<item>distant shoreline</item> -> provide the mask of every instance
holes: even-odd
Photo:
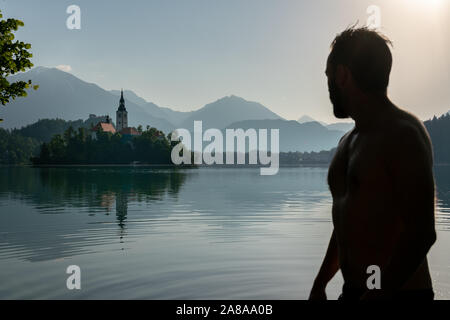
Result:
[[[44,168],[71,168],[84,167],[88,168],[103,167],[128,167],[147,168],[145,167],[154,168],[175,168],[173,169],[208,168],[212,169],[219,168],[256,168],[268,167],[261,165],[239,165],[235,164],[209,165],[204,164],[200,165],[184,165],[162,164],[41,164],[37,165],[29,164],[0,164],[0,167],[21,167]],[[302,164],[280,164],[280,168],[285,167],[328,167],[330,163],[306,163]]]
[[[114,167],[147,168],[162,168],[185,169],[189,169],[208,168],[212,169],[219,168],[252,168],[259,169],[257,168],[268,167],[257,164],[254,165],[250,164],[241,165],[233,164],[216,164],[210,165],[204,164],[198,165],[194,164],[190,165],[158,164],[0,164],[0,167],[20,167],[43,168],[75,168],[79,167],[88,168],[93,168],[97,167],[101,168]],[[280,164],[279,167],[282,168],[311,167],[329,167],[330,163],[328,162],[304,162],[306,163],[292,164]],[[435,167],[445,167],[450,166],[450,163],[437,163],[432,166]]]
[[[184,165],[162,164],[41,164],[37,165],[29,164],[0,164],[0,167],[20,167],[43,168],[77,168],[81,167],[86,168],[93,168],[97,167],[101,168],[112,167],[119,167],[142,168],[162,168],[185,169],[189,169],[208,168],[212,169],[219,168],[256,168],[254,169],[265,167],[261,165],[230,165],[225,164],[221,165]],[[280,164],[280,168],[310,167],[328,167],[331,163],[314,163],[310,163],[296,164]],[[432,166],[437,167],[441,167],[450,166],[450,163],[439,163]]]

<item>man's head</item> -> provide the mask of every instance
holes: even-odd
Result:
[[[337,118],[345,118],[349,117],[348,105],[356,91],[367,94],[382,94],[386,95],[392,63],[392,56],[388,45],[392,45],[391,41],[376,31],[364,27],[360,28],[351,27],[336,36],[331,45],[331,50],[327,62],[326,74],[328,78],[328,86],[334,113]]]

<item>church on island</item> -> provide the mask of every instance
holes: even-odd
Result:
[[[131,138],[141,134],[136,128],[132,127],[128,127],[128,112],[125,106],[125,101],[123,97],[123,90],[121,90],[121,94],[119,102],[119,106],[116,112],[116,125],[115,128],[111,120],[108,115],[106,117],[104,121],[98,122],[91,130],[93,140],[97,138],[97,131],[109,132],[113,134],[117,132],[121,134],[125,138]],[[96,115],[90,115],[95,116]]]

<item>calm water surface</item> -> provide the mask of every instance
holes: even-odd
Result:
[[[327,168],[281,168],[276,176],[259,176],[259,169],[214,169],[210,168],[178,170],[135,167],[89,167],[44,169],[1,167],[0,173],[0,299],[23,298],[110,299],[306,299],[313,279],[324,255],[332,228],[331,221],[331,199],[326,182]],[[430,265],[437,299],[450,299],[450,167],[435,167],[438,196],[436,216],[438,239],[429,255]],[[81,269],[81,290],[67,290],[66,285],[66,267],[77,264]],[[337,298],[343,279],[338,275],[330,284],[327,291],[330,298]]]

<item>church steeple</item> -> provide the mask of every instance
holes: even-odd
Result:
[[[124,98],[123,97],[123,89],[121,89],[121,96],[120,98],[118,111],[126,111]]]
[[[123,89],[121,89],[121,96],[120,98],[118,110],[116,112],[116,121],[117,131],[119,132],[123,129],[128,127],[127,111],[125,107],[125,101],[123,97]]]

